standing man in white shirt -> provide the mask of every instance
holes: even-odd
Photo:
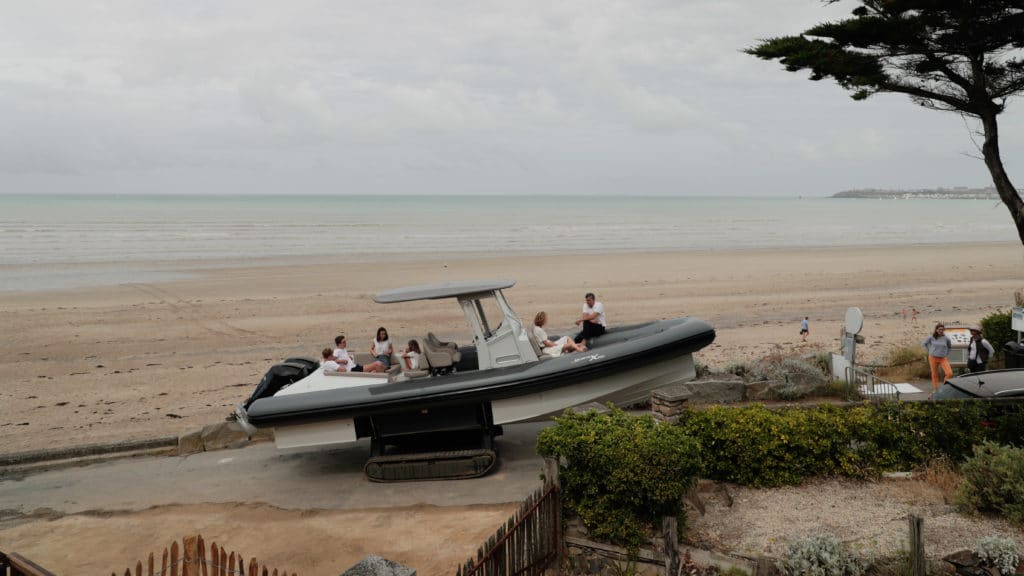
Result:
[[[587,346],[587,340],[594,337],[604,334],[606,330],[606,323],[605,312],[602,302],[597,302],[593,293],[586,293],[582,314],[575,324],[582,327],[581,331],[574,337],[574,342]]]

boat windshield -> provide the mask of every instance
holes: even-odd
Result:
[[[491,339],[504,323],[505,319],[505,315],[498,303],[495,297],[491,296],[478,299],[475,300],[473,309],[480,326],[483,331],[483,335],[485,339]]]

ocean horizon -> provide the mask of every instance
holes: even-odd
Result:
[[[422,195],[392,196],[94,195],[0,195],[0,291],[48,289],[154,280],[154,274],[169,279],[180,273],[158,264],[178,262],[250,262],[256,259],[314,259],[320,257],[361,260],[373,257],[389,258],[469,254],[488,256],[611,252],[818,248],[831,247],[1001,242],[1017,242],[1016,233],[1002,203],[983,200],[848,199],[825,197],[640,196],[622,197],[558,195],[508,196]],[[83,263],[93,265],[89,270],[75,268]]]

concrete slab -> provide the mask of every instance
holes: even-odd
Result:
[[[410,482],[391,484],[373,483],[363,477],[362,467],[370,452],[367,440],[342,449],[281,455],[271,443],[257,443],[243,448],[171,457],[143,457],[38,473],[23,478],[0,480],[0,525],[38,511],[60,515],[92,510],[139,510],[158,505],[203,503],[260,502],[287,509],[354,509],[400,507],[424,504],[443,506],[520,502],[539,485],[544,460],[535,454],[536,434],[549,423],[529,423],[504,426],[505,434],[495,440],[500,457],[497,470],[482,478],[453,481]]]

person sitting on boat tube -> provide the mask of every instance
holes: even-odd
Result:
[[[347,343],[343,335],[340,335],[335,338],[335,343],[337,347],[333,352],[334,360],[341,365],[345,367],[345,372],[385,372],[386,370],[383,364],[378,360],[364,366],[357,363],[350,355],[346,348]]]
[[[338,372],[343,371],[342,367],[336,360],[332,349],[328,347],[322,350],[322,357],[321,366],[325,372]]]
[[[420,365],[420,358],[422,354],[420,347],[417,340],[413,339],[408,341],[407,347],[402,351],[401,356],[405,371],[419,370]]]
[[[574,322],[578,326],[582,326],[582,330],[574,338],[574,342],[583,344],[585,347],[588,339],[604,334],[606,330],[606,323],[605,312],[602,302],[597,302],[593,293],[587,293],[585,296],[585,302],[581,317]]]
[[[389,368],[391,364],[391,356],[393,351],[387,330],[383,327],[379,327],[375,338],[372,342],[370,351],[372,356],[382,363],[385,369]]]
[[[533,334],[542,349],[542,353],[548,356],[556,357],[564,353],[578,352],[587,350],[585,346],[576,343],[566,335],[554,341],[550,339],[543,328],[546,324],[548,318],[546,312],[542,311],[536,314],[532,328]]]

